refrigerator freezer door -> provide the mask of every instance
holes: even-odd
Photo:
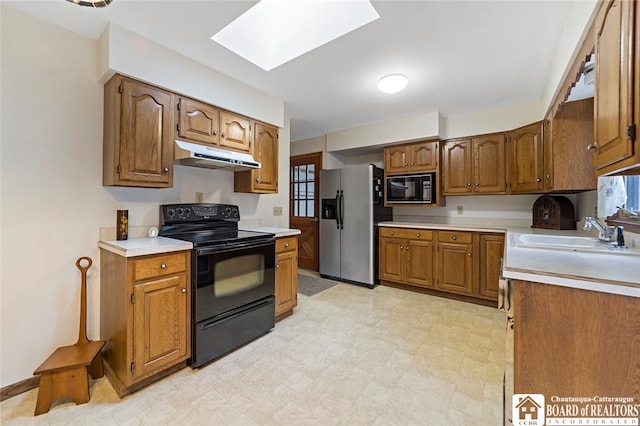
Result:
[[[358,282],[374,286],[373,245],[373,169],[371,165],[349,167],[342,170],[343,212],[344,212],[342,233],[341,278],[345,280]]]
[[[335,219],[329,219],[321,218],[319,228],[319,249],[320,253],[319,260],[319,271],[321,275],[325,275],[340,278],[341,242],[341,232],[339,228],[339,222]],[[335,199],[339,195],[341,179],[341,169],[334,169],[330,170],[320,170],[320,199]]]

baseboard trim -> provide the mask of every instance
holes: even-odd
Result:
[[[381,285],[416,292],[461,301],[490,307],[497,308],[497,301],[484,299],[468,296],[445,292],[433,289],[430,289],[399,283],[383,280],[381,280]]]
[[[0,389],[0,402],[5,400],[13,397],[36,388],[39,386],[40,376],[35,376],[10,385],[9,385]]]

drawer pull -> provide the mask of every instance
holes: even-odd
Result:
[[[420,233],[417,233],[416,236],[418,239],[420,237]]]
[[[287,247],[289,247],[289,243],[285,243],[284,245],[285,249]]]
[[[410,247],[411,246],[406,246],[406,250],[409,251]]]
[[[160,265],[161,269],[166,269],[167,265],[164,263]]]
[[[457,240],[457,236],[452,236],[452,240]]]
[[[404,248],[404,246],[401,245],[400,248],[402,251]]]
[[[471,254],[473,253],[469,252],[468,251],[467,256],[471,257],[473,255]]]
[[[186,293],[186,288],[182,288],[181,291],[182,293]]]
[[[394,236],[393,235],[395,234],[394,231],[393,232],[392,230],[390,235]]]

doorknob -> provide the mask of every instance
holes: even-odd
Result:
[[[315,222],[313,223],[318,223],[318,221],[319,221],[317,217],[314,217],[313,221]]]

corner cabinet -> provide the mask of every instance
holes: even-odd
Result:
[[[103,354],[106,376],[120,397],[127,395],[185,366],[190,354],[190,251],[184,251],[126,258],[101,248],[100,330],[102,339],[107,341]]]
[[[640,7],[637,1],[625,0],[609,0],[603,2],[596,18],[595,35],[596,73],[594,116],[594,143],[591,147],[596,151],[595,163],[598,175],[606,175],[640,168],[640,144],[637,127],[640,123],[640,90],[639,86],[640,76]]]
[[[120,186],[165,188],[173,185],[174,129],[174,96],[171,92],[115,74],[106,84],[104,88],[103,168],[103,186]]]
[[[279,320],[292,314],[294,309],[297,305],[298,261],[298,239],[296,235],[289,237],[276,238],[276,263],[275,280],[276,284],[275,293],[275,319]]]
[[[261,163],[261,168],[248,171],[235,172],[234,179],[234,191],[245,193],[278,193],[278,159],[279,137],[277,128],[258,122],[254,122],[252,131],[253,135],[253,156],[255,160]]]

